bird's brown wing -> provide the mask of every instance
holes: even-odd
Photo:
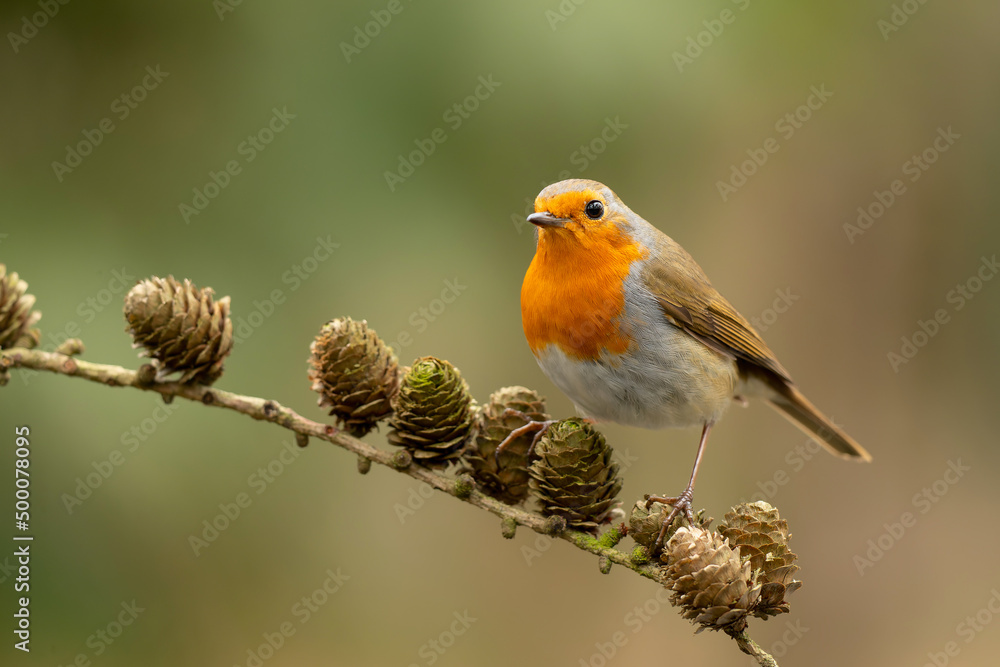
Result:
[[[714,288],[687,253],[675,245],[674,252],[683,253],[690,266],[695,266],[697,275],[681,275],[669,269],[670,262],[647,267],[646,284],[658,302],[669,321],[709,347],[725,355],[771,372],[786,382],[792,382],[787,371],[782,367],[766,344],[743,316],[738,313]]]
[[[871,461],[871,455],[844,431],[821,413],[797,390],[788,374],[752,327],[711,285],[700,268],[688,254],[672,241],[664,241],[660,255],[666,260],[648,266],[644,276],[646,284],[669,321],[712,349],[733,359],[772,390],[765,396],[771,405],[811,437],[839,456],[867,461]],[[685,271],[671,270],[671,266],[685,266]]]

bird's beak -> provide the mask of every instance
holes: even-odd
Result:
[[[539,227],[564,227],[566,223],[570,221],[569,219],[555,217],[550,212],[537,212],[527,216],[527,221]]]

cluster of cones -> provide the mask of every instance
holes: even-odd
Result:
[[[592,425],[578,418],[551,422],[542,397],[525,387],[507,387],[494,392],[484,406],[476,403],[458,370],[449,362],[432,357],[419,358],[409,368],[400,368],[393,352],[365,322],[340,317],[325,324],[311,346],[309,377],[322,405],[350,434],[361,438],[386,419],[390,428],[387,438],[391,444],[406,449],[418,465],[443,468],[456,464],[471,475],[482,492],[513,506],[535,499],[543,515],[562,517],[569,527],[594,533],[611,518],[622,483],[611,447]],[[716,531],[708,528],[712,521],[699,512],[695,525],[688,526],[679,518],[667,531],[668,539],[657,563],[674,605],[701,629],[741,631],[750,615],[765,619],[789,611],[785,597],[802,584],[794,579],[796,555],[788,549],[788,523],[765,501],[734,506]],[[156,278],[140,281],[126,296],[124,314],[135,346],[150,358],[156,379],[209,385],[220,377],[234,339],[228,297],[216,300],[211,288],[199,289],[189,281]],[[39,318],[25,282],[0,264],[0,348],[36,346],[39,332],[31,327]],[[646,560],[670,508],[638,502],[632,512],[628,532],[643,549],[635,556]],[[534,424],[547,424],[540,438]]]
[[[455,463],[470,474],[483,492],[509,505],[519,505],[535,497],[543,515],[563,517],[569,527],[595,532],[618,504],[615,498],[622,487],[617,465],[612,459],[613,451],[600,433],[589,424],[575,418],[552,423],[536,441],[535,423],[550,422],[543,397],[524,387],[505,387],[493,393],[485,405],[477,405],[460,373],[450,362],[433,357],[417,358],[409,368],[400,368],[390,348],[362,321],[339,318],[326,323],[312,345],[309,374],[313,389],[320,394],[319,402],[355,436],[363,436],[384,419],[389,419],[388,443],[405,448],[419,465],[443,468]]]
[[[681,608],[681,613],[704,630],[742,629],[750,615],[765,619],[790,610],[785,596],[798,589],[802,583],[792,578],[799,568],[795,563],[797,556],[787,547],[790,536],[787,524],[775,508],[762,500],[752,503],[741,503],[730,510],[717,530],[710,530],[711,519],[699,513],[693,526],[681,525],[679,520],[667,530],[671,536],[659,557],[664,566],[666,586],[672,590],[671,603]],[[647,548],[653,544],[669,509],[657,503],[648,511],[644,502],[638,502],[632,512],[629,535]]]

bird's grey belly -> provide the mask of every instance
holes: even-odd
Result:
[[[717,421],[732,401],[738,379],[735,362],[709,349],[700,342],[665,321],[643,327],[644,332],[634,337],[630,349],[622,354],[604,354],[597,361],[582,361],[568,356],[556,344],[540,349],[537,359],[542,370],[573,402],[583,415],[601,421],[609,421],[646,428],[689,427]]]

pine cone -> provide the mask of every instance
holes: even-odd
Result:
[[[210,288],[199,289],[188,280],[180,284],[171,275],[164,279],[156,277],[138,282],[126,296],[124,310],[127,325],[126,330],[133,336],[133,347],[145,347],[144,355],[153,359],[153,365],[157,370],[156,380],[165,380],[175,373],[180,373],[179,382],[210,385],[222,375],[224,358],[231,352],[233,341],[229,296],[213,301],[214,291]]]
[[[353,436],[361,438],[392,412],[391,400],[399,388],[400,374],[397,360],[393,352],[364,321],[355,321],[350,318],[337,318],[325,324],[311,346],[309,377],[312,383],[312,389],[320,394],[318,405],[330,408],[330,414],[336,417]]]
[[[28,286],[26,281],[20,279],[16,272],[8,273],[5,265],[0,263],[0,349],[24,345],[30,347],[38,343],[38,331],[29,329],[41,318],[41,313],[32,309],[36,298],[26,292]]]
[[[536,447],[537,458],[530,466],[530,487],[541,502],[543,516],[562,516],[571,527],[596,533],[600,524],[606,521],[611,511],[617,507],[616,497],[623,483],[618,475],[618,464],[612,460],[613,450],[606,442],[604,436],[588,423],[576,418],[559,421],[549,428]]]
[[[636,543],[650,549],[656,540],[662,525],[672,508],[660,503],[654,503],[648,511],[645,500],[640,500],[635,503],[630,514],[628,535],[632,537]],[[686,524],[686,520],[682,514],[678,514],[667,531],[664,542],[668,541],[678,528]],[[703,508],[697,512],[695,516],[696,525],[707,530],[714,519],[706,516],[706,512]],[[664,551],[661,558],[666,559],[667,555]]]
[[[738,505],[725,515],[724,522],[719,526],[719,531],[734,549],[738,549],[742,559],[749,561],[752,569],[757,572],[757,582],[762,585],[760,599],[754,610],[756,617],[765,618],[790,611],[784,597],[798,589],[802,583],[792,578],[799,568],[794,562],[798,557],[787,548],[790,535],[786,521],[780,518],[778,510],[765,502],[759,501],[754,503]]]
[[[464,454],[464,459],[479,487],[484,493],[513,506],[527,499],[529,475],[527,455],[536,434],[531,432],[510,441],[501,454],[498,467],[495,452],[500,443],[514,430],[532,421],[547,421],[550,417],[545,413],[545,401],[537,392],[520,386],[504,387],[493,393],[479,416],[477,434],[469,443]],[[507,413],[508,408],[520,414]]]
[[[738,553],[728,546],[725,539],[717,533],[698,528],[685,526],[678,529],[664,549],[667,556],[666,587],[673,591],[671,603],[682,608],[682,616],[700,625],[698,632],[707,629],[720,630],[732,625],[743,623],[757,603],[761,590],[760,585],[755,582],[754,573],[749,562],[741,559]]]
[[[392,429],[386,438],[390,444],[407,448],[414,460],[425,465],[444,465],[460,456],[468,438],[472,435],[476,416],[473,402],[467,386],[457,369],[449,362],[432,357],[424,357],[415,361],[403,378],[399,391],[393,401],[394,413],[390,421]]]

